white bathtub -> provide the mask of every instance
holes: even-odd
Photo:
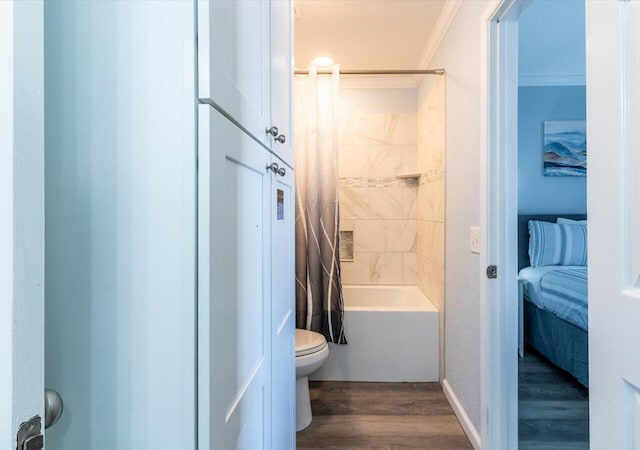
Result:
[[[330,355],[324,366],[309,378],[316,380],[408,382],[439,381],[439,312],[423,293],[416,286],[375,286],[351,285],[343,287],[345,306],[345,331],[348,345],[330,344]]]

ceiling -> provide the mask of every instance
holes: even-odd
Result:
[[[344,69],[408,69],[425,68],[419,66],[422,54],[446,0],[296,0],[294,4],[295,28],[295,60],[297,68],[306,68],[316,56],[329,56]]]

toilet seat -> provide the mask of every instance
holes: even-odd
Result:
[[[327,346],[325,338],[322,334],[308,330],[296,329],[295,342],[295,353],[296,357],[308,355],[319,352],[320,351]]]

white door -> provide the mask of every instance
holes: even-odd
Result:
[[[232,449],[251,450],[270,449],[270,409],[271,307],[270,302],[271,284],[270,263],[271,213],[270,208],[272,172],[268,170],[271,154],[209,105],[199,105],[199,130],[198,293],[199,449]]]
[[[592,449],[640,450],[640,126],[640,0],[626,1],[586,1],[587,83],[589,281],[590,434]]]
[[[241,126],[266,146],[270,146],[271,137],[264,131],[271,126],[270,119],[270,38],[269,1],[241,0],[198,0],[198,60],[199,98],[203,101],[215,104]]]
[[[292,142],[292,119],[291,115],[292,107],[292,45],[293,41],[292,28],[292,2],[288,0],[276,0],[271,2],[271,123],[278,128],[279,137],[272,137],[272,151],[289,165],[294,168],[294,154]]]
[[[191,450],[195,449],[196,291],[196,153],[194,2],[104,1],[45,2],[46,134],[46,385],[62,394],[65,406],[60,422],[46,431],[47,450]]]
[[[295,443],[295,283],[294,224],[295,220],[294,171],[284,166],[283,162],[274,158],[274,162],[279,163],[279,173],[273,177],[271,193],[272,253],[272,313],[271,327],[272,337],[272,419],[273,423],[272,448],[280,450],[295,449]]]
[[[36,416],[41,418],[40,427],[44,427],[44,228],[44,121],[42,52],[43,48],[43,5],[41,1],[28,2],[0,1],[0,114],[0,448],[15,449],[18,430],[21,424]]]

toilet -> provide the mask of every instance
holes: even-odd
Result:
[[[308,382],[308,376],[322,366],[329,356],[329,347],[324,336],[319,333],[307,330],[300,329],[296,329],[295,343],[296,361],[296,431],[301,431],[310,425],[312,418]]]

